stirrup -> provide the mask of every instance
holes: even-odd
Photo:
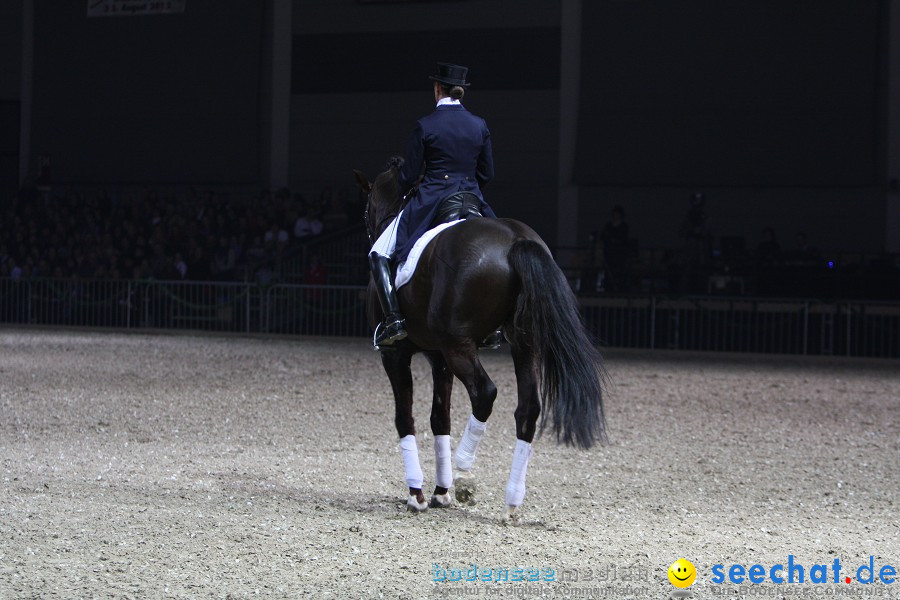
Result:
[[[407,333],[405,329],[405,321],[401,318],[394,316],[388,324],[385,320],[377,325],[373,336],[373,344],[376,349],[380,349],[384,346],[388,346],[407,337]]]
[[[498,330],[489,335],[479,343],[478,348],[481,349],[487,349],[494,350],[499,348],[504,339],[502,330]]]

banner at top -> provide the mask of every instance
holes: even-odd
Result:
[[[173,14],[184,13],[186,0],[87,0],[87,17],[141,16],[165,14]]]

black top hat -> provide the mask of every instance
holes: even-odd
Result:
[[[446,85],[454,86],[469,87],[470,83],[466,82],[467,67],[446,63],[438,63],[439,70],[439,74],[434,76],[428,77],[432,80],[437,81]]]

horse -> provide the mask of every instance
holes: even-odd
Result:
[[[479,359],[479,342],[500,328],[509,344],[517,383],[518,404],[514,412],[517,442],[506,490],[507,513],[503,519],[517,523],[524,499],[527,468],[535,435],[543,432],[549,420],[556,442],[585,449],[606,439],[603,395],[606,377],[600,353],[584,327],[575,295],[544,241],[526,224],[506,218],[469,218],[442,231],[423,251],[411,281],[396,290],[409,337],[379,351],[395,399],[395,426],[399,436],[408,489],[407,510],[414,512],[451,505],[449,490],[453,485],[457,502],[471,503],[476,483],[471,470],[498,391]],[[430,424],[435,441],[436,479],[430,502],[426,505],[415,437],[411,359],[421,352],[432,366],[433,394]],[[356,181],[367,196],[364,219],[371,244],[401,210],[403,200],[398,193],[398,164],[393,158],[387,169],[370,182],[360,171],[354,171]],[[468,393],[472,411],[455,455],[456,473],[452,472],[450,442],[450,402],[454,377],[460,380]],[[383,317],[371,278],[367,294],[368,318],[373,328]]]

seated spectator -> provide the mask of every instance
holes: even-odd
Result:
[[[203,245],[192,242],[189,252],[188,262],[188,269],[191,274],[192,281],[206,281],[211,279],[211,259]]]
[[[176,271],[179,275],[182,280],[186,279],[188,270],[187,265],[182,256],[180,252],[176,252],[174,258],[174,266]]]
[[[689,208],[680,226],[679,232],[684,241],[683,268],[679,291],[691,293],[697,293],[706,289],[707,278],[710,268],[710,262],[712,251],[713,232],[706,211],[706,195],[700,192],[690,195]]]
[[[785,253],[785,263],[791,266],[811,266],[817,264],[820,258],[820,252],[809,244],[805,233],[801,231],[796,233],[794,246],[790,251]]]
[[[305,272],[303,282],[309,285],[323,285],[327,283],[327,271],[319,255],[312,255],[309,266]]]
[[[246,252],[247,259],[252,262],[260,262],[266,258],[265,246],[263,242],[262,237],[257,235],[253,239]]]
[[[149,261],[152,278],[160,280],[171,280],[176,279],[176,275],[173,263],[170,257],[166,255],[164,247],[160,244],[154,244],[153,249],[153,254]]]
[[[325,285],[327,282],[327,270],[319,255],[313,255],[309,265],[304,274],[303,283],[307,285],[316,286]],[[311,301],[317,301],[323,298],[323,293],[321,289],[307,289],[305,292],[306,297]]]
[[[755,256],[757,263],[760,267],[772,267],[780,265],[781,261],[781,248],[776,238],[774,229],[770,227],[765,227],[762,232],[762,239],[757,246]]]
[[[277,222],[272,222],[269,228],[264,235],[263,240],[266,246],[273,245],[280,243],[287,243],[289,239],[289,235],[288,232],[281,228]]]
[[[337,195],[331,195],[330,204],[326,206],[322,218],[325,229],[329,231],[336,231],[346,226],[348,219],[346,206],[349,202],[349,192],[347,188],[342,188]]]
[[[613,208],[610,219],[603,228],[600,235],[603,247],[605,270],[605,280],[611,292],[622,292],[627,291],[629,251],[629,227],[624,215],[624,209],[618,205]]]
[[[220,236],[218,240],[218,245],[211,264],[213,278],[219,280],[227,281],[233,279],[237,259],[236,254],[225,236]]]
[[[22,268],[17,265],[15,259],[9,258],[6,263],[6,268],[7,276],[14,280],[18,280],[22,278],[23,272]]]
[[[314,208],[307,206],[305,215],[297,219],[294,228],[294,236],[299,240],[303,240],[310,237],[316,236],[322,233],[324,226],[317,216]]]

